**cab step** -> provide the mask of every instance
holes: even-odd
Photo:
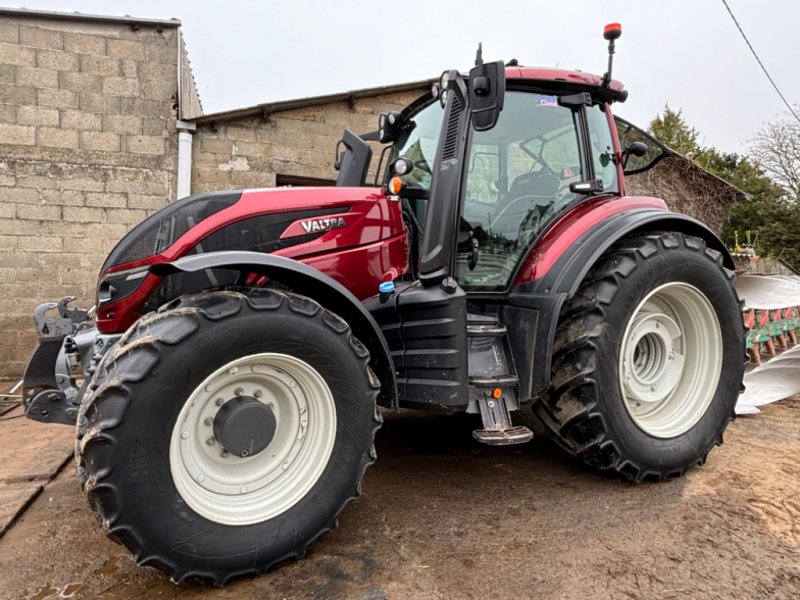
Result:
[[[503,445],[509,445],[529,442],[533,437],[533,433],[527,426],[516,426],[508,429],[496,430],[484,429],[474,430],[472,436],[478,441],[485,444],[498,446]]]
[[[505,335],[507,332],[507,328],[503,325],[495,323],[471,323],[467,325],[467,333],[469,337],[497,337]]]
[[[519,383],[515,375],[487,376],[470,378],[470,384],[478,390],[482,390],[477,400],[477,404],[483,421],[483,428],[473,431],[473,436],[477,441],[490,445],[508,445],[529,442],[533,437],[533,432],[525,426],[514,426],[511,421],[509,406],[509,400],[515,408],[516,404],[515,399],[507,397],[505,390],[509,390]]]
[[[519,409],[518,394],[519,380],[514,371],[513,362],[509,352],[507,338],[507,328],[491,315],[470,315],[467,326],[469,342],[469,383],[472,395],[468,412],[480,412],[484,427],[473,431],[473,436],[477,441],[490,445],[507,445],[528,442],[533,438],[533,432],[525,426],[514,426],[511,421],[511,411]]]

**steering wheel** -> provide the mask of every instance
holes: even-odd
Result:
[[[495,216],[490,225],[490,228],[494,231],[501,218],[511,211],[512,207],[524,201],[534,204],[543,214],[551,207],[554,196],[523,195],[514,199],[501,209],[501,211]],[[540,210],[545,207],[544,211]]]

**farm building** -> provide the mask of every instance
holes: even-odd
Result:
[[[264,104],[213,114],[203,114],[178,20],[157,20],[0,8],[0,274],[4,283],[0,302],[0,333],[6,341],[0,349],[0,377],[19,377],[37,337],[30,316],[40,302],[74,294],[85,308],[93,304],[98,269],[115,242],[141,219],[176,198],[190,193],[233,188],[328,184],[336,177],[332,165],[335,145],[345,127],[360,133],[375,129],[379,113],[400,108],[429,88],[425,81]],[[630,193],[662,196],[674,210],[694,215],[719,231],[728,208],[740,192],[662,146],[657,166],[627,180]],[[179,169],[179,149],[191,154],[191,168]],[[621,122],[620,132],[638,137],[643,134]]]

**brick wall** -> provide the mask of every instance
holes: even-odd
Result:
[[[37,304],[69,295],[76,295],[85,308],[92,304],[98,270],[111,247],[130,227],[174,197],[177,145],[175,122],[179,29],[143,25],[136,31],[123,24],[3,16],[0,26],[0,279],[3,292],[0,298],[0,376],[19,376],[36,339],[30,315]]]
[[[378,115],[384,112],[401,109],[421,93],[410,92],[355,99],[352,103],[344,102],[332,103],[321,106],[280,111],[263,117],[202,123],[198,125],[193,144],[192,193],[225,189],[264,187],[274,186],[277,174],[331,179],[335,179],[337,174],[332,165],[336,143],[341,139],[345,127],[357,133],[363,133],[377,129]],[[373,168],[368,179],[373,178],[381,147],[374,145]]]

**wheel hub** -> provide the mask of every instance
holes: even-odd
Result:
[[[629,396],[641,402],[658,402],[664,399],[672,392],[679,381],[683,370],[683,355],[676,353],[675,346],[680,340],[681,330],[675,321],[666,314],[659,312],[639,314],[634,320],[629,334],[623,359],[624,385]]]
[[[274,437],[276,429],[276,418],[271,408],[253,397],[245,396],[238,396],[223,404],[215,416],[213,426],[214,436],[229,453],[243,458],[256,455],[265,450]]]
[[[324,379],[311,365],[293,356],[276,353],[260,353],[237,358],[213,372],[189,395],[175,422],[170,445],[170,469],[176,488],[184,501],[197,513],[215,522],[231,525],[242,525],[260,522],[280,514],[298,502],[320,477],[332,452],[336,431],[336,409],[332,394]]]
[[[633,421],[640,429],[652,436],[664,439],[676,437],[688,431],[702,418],[714,398],[719,381],[723,356],[721,326],[712,304],[702,292],[688,283],[676,281],[659,286],[648,294],[633,312],[621,339],[619,355],[619,374],[624,405]]]

